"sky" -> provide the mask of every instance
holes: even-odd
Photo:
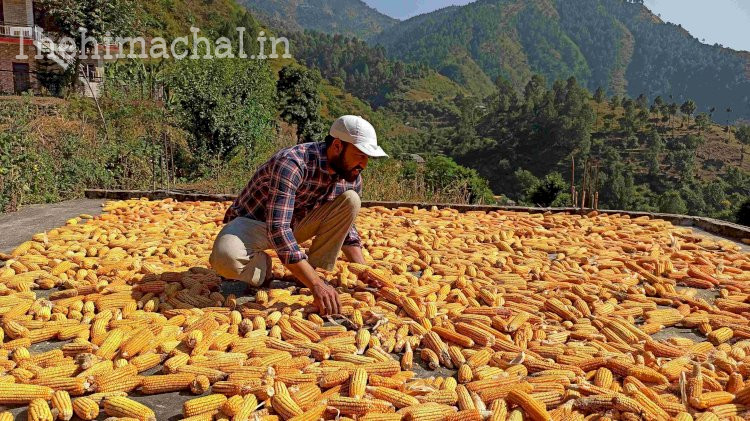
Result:
[[[645,0],[645,5],[656,14],[660,14],[662,20],[682,25],[686,29],[695,37],[709,44],[718,43],[734,49],[750,51],[750,0]],[[384,14],[400,19],[407,19],[414,16],[452,5],[464,5],[472,2],[472,0],[363,0]]]

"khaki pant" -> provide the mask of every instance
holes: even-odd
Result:
[[[218,274],[228,279],[241,280],[252,286],[261,286],[271,275],[271,259],[263,250],[274,249],[269,239],[266,222],[242,217],[238,217],[227,224],[220,232],[215,241],[209,261]],[[332,270],[347,234],[359,211],[361,202],[356,192],[349,190],[340,195],[333,200],[315,209],[303,218],[293,230],[297,242],[301,243],[315,236],[308,253],[308,261],[312,266],[328,270]]]

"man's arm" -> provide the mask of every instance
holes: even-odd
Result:
[[[342,247],[342,251],[349,262],[367,265],[362,252],[361,239],[354,223],[353,223],[349,230],[349,231]],[[377,280],[369,277],[365,275],[363,281],[374,287],[379,288],[383,285]],[[362,182],[360,176],[354,186],[353,190],[361,197],[362,193]]]
[[[366,264],[362,251],[361,246],[357,245],[343,245],[342,249],[348,261],[351,262],[361,264]]]
[[[353,222],[348,232],[342,247],[342,250],[347,258],[348,261],[362,264],[366,264],[361,249],[361,239],[354,223]],[[362,193],[362,181],[361,177],[358,177],[352,189],[361,197]]]
[[[274,247],[280,260],[300,282],[310,289],[315,299],[315,303],[324,314],[337,314],[341,311],[338,296],[334,288],[322,281],[308,261],[306,256],[297,243],[291,228],[296,192],[302,181],[302,170],[296,163],[288,161],[279,161],[273,168],[270,182],[269,201],[267,208],[267,223],[269,240]]]

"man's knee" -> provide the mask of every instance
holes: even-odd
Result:
[[[238,244],[230,238],[224,236],[218,238],[215,242],[209,260],[211,267],[220,275],[229,279],[238,279],[244,268],[243,259],[247,261],[247,253],[242,245],[241,240]]]
[[[347,208],[352,209],[354,213],[358,212],[361,206],[361,200],[359,195],[353,190],[348,190],[341,194],[342,199]]]

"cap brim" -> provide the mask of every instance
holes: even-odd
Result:
[[[383,157],[389,157],[382,149],[382,148],[376,145],[365,144],[361,145],[358,144],[354,144],[360,151],[366,154],[370,157],[378,158]]]

